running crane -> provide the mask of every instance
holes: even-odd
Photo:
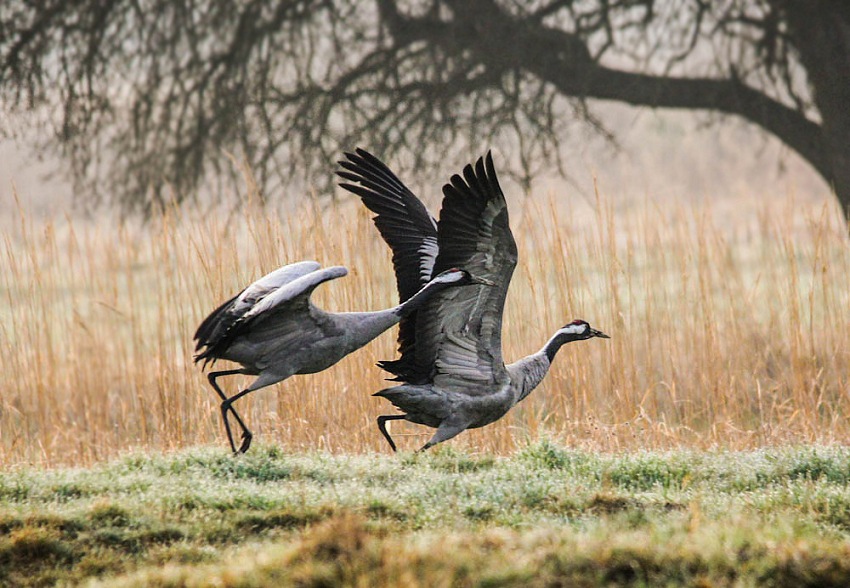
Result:
[[[347,275],[346,267],[336,266],[322,269],[316,261],[304,261],[283,266],[256,281],[211,313],[199,326],[193,339],[197,340],[195,362],[204,361],[203,367],[221,358],[241,364],[241,368],[208,373],[209,383],[221,399],[221,412],[230,445],[234,453],[243,453],[248,450],[253,436],[231,404],[252,391],[277,383],[295,374],[313,374],[328,368],[350,353],[362,347],[443,289],[474,283],[489,284],[460,269],[450,268],[431,279],[398,306],[374,312],[331,313],[318,308],[311,303],[310,294],[321,283]],[[258,376],[247,388],[229,398],[216,383],[216,378],[238,374]],[[232,413],[242,432],[242,443],[237,451],[228,419],[228,411]]]
[[[403,383],[378,392],[374,395],[386,398],[404,414],[378,416],[377,425],[394,452],[397,448],[386,428],[387,421],[402,419],[438,429],[421,451],[455,436],[469,428],[481,427],[500,419],[542,381],[559,349],[566,343],[595,337],[610,338],[582,320],[574,320],[556,331],[539,351],[507,366],[503,361],[501,345],[502,317],[507,290],[517,261],[517,248],[509,226],[507,205],[495,172],[491,154],[464,168],[462,177],[455,174],[445,186],[440,220],[437,224],[419,200],[386,165],[365,150],[357,149],[355,154],[347,153],[338,175],[347,181],[340,185],[358,196],[375,215],[375,225],[392,250],[400,299],[404,299],[444,268],[460,266],[496,285],[487,289],[474,284],[440,292],[400,322],[398,359],[377,364]]]

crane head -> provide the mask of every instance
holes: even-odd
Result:
[[[573,340],[582,339],[586,339],[594,337],[606,338],[610,338],[609,336],[602,332],[592,328],[586,321],[579,319],[571,322],[563,326],[558,332],[562,334],[567,335]]]

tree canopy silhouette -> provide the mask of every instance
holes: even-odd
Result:
[[[399,150],[412,165],[425,168],[444,158],[447,151],[501,139],[516,147],[518,172],[529,176],[542,166],[563,166],[558,154],[566,123],[578,116],[605,132],[588,99],[608,99],[640,106],[706,110],[743,118],[776,137],[800,155],[834,188],[846,217],[850,208],[850,2],[838,0],[457,0],[8,0],[0,5],[0,98],[7,113],[43,126],[42,143],[67,159],[79,187],[91,194],[108,194],[127,209],[144,209],[165,199],[168,185],[178,200],[190,196],[200,183],[227,175],[226,151],[242,154],[267,192],[291,180],[327,177],[341,150],[364,144],[377,153]]]

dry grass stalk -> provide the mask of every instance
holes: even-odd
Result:
[[[740,448],[789,442],[850,442],[847,367],[850,363],[850,251],[839,217],[824,209],[808,214],[762,208],[755,223],[717,223],[707,210],[652,203],[622,213],[601,197],[590,207],[565,205],[565,199],[528,198],[511,204],[521,259],[509,293],[504,330],[505,357],[511,360],[539,348],[554,329],[573,318],[584,318],[613,337],[610,341],[592,341],[565,347],[542,387],[501,422],[454,439],[453,444],[485,452],[506,453],[543,433],[570,445],[608,450],[679,446]],[[315,301],[332,310],[373,310],[396,303],[389,254],[362,206],[351,200],[321,208],[312,201],[280,219],[253,206],[249,198],[236,211],[166,211],[148,226],[71,220],[42,223],[22,213],[4,234],[0,272],[0,373],[4,374],[0,413],[0,463],[86,464],[135,446],[165,449],[201,443],[225,445],[216,398],[193,363],[191,335],[204,314],[247,283],[280,264],[303,259],[349,266],[350,276],[318,289]],[[240,411],[263,442],[279,443],[288,449],[319,449],[334,452],[386,451],[373,419],[392,408],[369,395],[385,385],[374,361],[394,357],[394,330],[320,375],[294,378],[240,400]],[[431,433],[423,428],[401,423],[393,427],[404,449],[418,447]]]

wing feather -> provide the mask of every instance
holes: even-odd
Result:
[[[469,165],[464,168],[463,176],[455,175],[443,189],[444,197],[439,224],[439,252],[433,270],[435,274],[453,267],[462,267],[474,275],[493,281],[496,285],[492,287],[470,285],[443,291],[433,297],[418,311],[416,336],[415,369],[409,381],[420,384],[432,382],[441,387],[453,387],[471,392],[487,389],[479,384],[483,381],[496,383],[506,376],[501,349],[501,328],[505,299],[517,258],[517,248],[509,226],[507,205],[493,166],[492,157],[489,152],[485,158],[480,158],[474,167]]]
[[[392,258],[400,301],[407,300],[432,278],[434,264],[438,254],[437,223],[422,203],[397,177],[383,162],[365,150],[357,148],[355,154],[345,153],[347,161],[340,161],[339,165],[344,168],[336,173],[347,182],[339,185],[360,198],[375,215],[373,220],[381,235],[392,250]],[[379,366],[395,375],[397,379],[404,379],[404,375],[413,364],[416,328],[416,311],[403,318],[399,326],[398,346],[401,357],[397,360],[380,362]]]
[[[255,320],[263,315],[271,312],[288,303],[306,307],[309,302],[309,297],[313,290],[321,283],[347,275],[347,268],[340,266],[327,267],[302,276],[276,289],[260,300],[243,315],[242,320],[247,321]]]
[[[346,275],[347,271],[344,267],[338,266],[321,269],[318,263],[312,261],[290,264],[270,273],[251,284],[238,295],[222,305],[204,320],[195,335],[197,342],[196,351],[204,347],[203,351],[195,356],[195,361],[205,360],[204,365],[222,354],[236,337],[246,332],[249,325],[284,308],[292,310],[302,307],[306,310],[309,305],[309,296],[316,287],[323,282]]]
[[[241,316],[248,309],[274,289],[278,288],[293,280],[318,269],[320,265],[314,261],[304,261],[286,265],[265,275],[248,286],[235,296],[224,302],[204,319],[196,331],[194,338],[197,342],[195,351],[219,338],[232,322]]]

